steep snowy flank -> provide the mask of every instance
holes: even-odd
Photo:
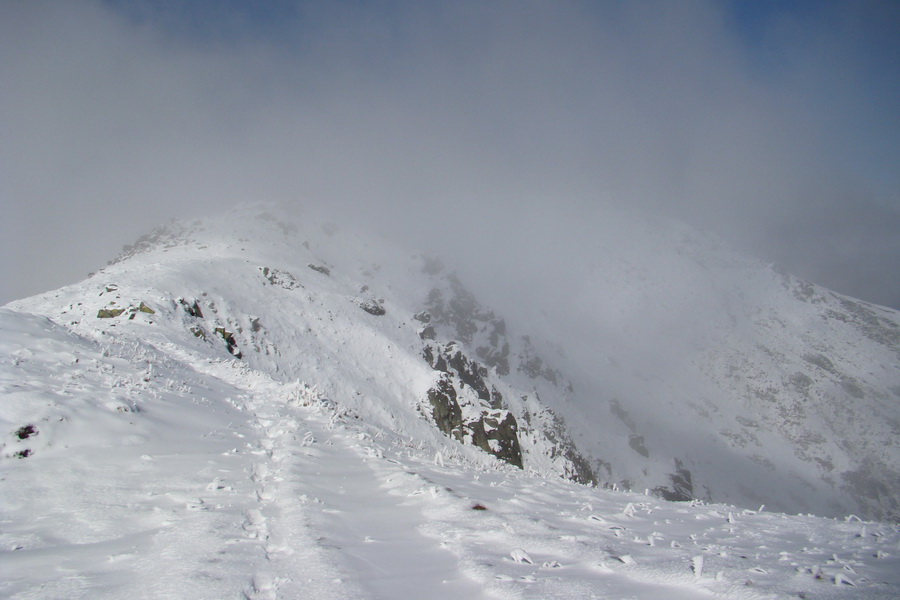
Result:
[[[612,262],[593,266],[571,301],[582,335],[546,327],[532,335],[519,321],[483,306],[457,276],[433,258],[412,255],[331,224],[289,224],[258,208],[241,209],[214,220],[170,224],[139,240],[115,261],[81,283],[0,308],[0,594],[11,597],[373,598],[371,597],[763,598],[777,596],[894,598],[900,589],[900,531],[894,524],[860,521],[897,514],[897,314],[832,294],[690,239],[662,262],[683,281],[694,278],[696,300],[713,326],[686,338],[678,327],[656,330],[671,315],[646,309],[646,279],[625,277]],[[610,325],[613,306],[634,339],[656,332],[657,352],[649,352]],[[845,518],[789,517],[759,508],[819,509]],[[624,252],[639,274],[646,254]],[[709,281],[696,270],[711,272],[719,293],[711,303]],[[677,346],[679,361],[667,364],[665,351]],[[705,503],[725,499],[741,507]]]
[[[503,378],[518,359],[510,355],[501,320],[482,310],[454,277],[448,277],[428,259],[403,255],[392,249],[339,233],[335,225],[313,225],[302,232],[259,209],[246,209],[215,221],[168,225],[139,240],[109,266],[83,283],[46,295],[9,305],[20,310],[48,315],[82,335],[141,340],[161,352],[178,356],[235,358],[283,383],[315,380],[326,397],[344,397],[343,404],[366,421],[453,452],[465,452],[487,461],[493,456],[516,467],[593,483],[591,467],[578,453],[558,419],[531,389],[511,387]]]
[[[591,241],[579,240],[583,263],[573,258],[572,295],[565,305],[577,325],[561,340],[567,352],[566,376],[573,381],[577,400],[553,407],[568,420],[573,437],[586,454],[604,461],[608,469],[598,469],[599,478],[634,490],[654,489],[667,498],[727,501],[750,507],[763,503],[778,510],[837,516],[853,513],[880,519],[900,519],[900,316],[897,312],[836,294],[719,247],[715,242],[669,223],[626,223],[617,226],[629,235],[615,238],[615,247],[601,234]]]
[[[705,598],[750,599],[780,597],[889,599],[900,591],[900,529],[889,524],[782,515],[698,502],[670,503],[645,495],[614,492],[531,474],[455,450],[434,451],[425,442],[369,423],[312,384],[281,382],[229,355],[224,341],[215,357],[172,346],[166,351],[112,328],[93,337],[76,334],[47,318],[0,308],[0,387],[4,396],[2,426],[15,435],[5,438],[0,509],[0,595],[12,598],[461,598]]]
[[[577,239],[564,306],[569,319],[526,318],[520,310],[511,320],[481,304],[454,273],[435,258],[412,254],[361,233],[312,219],[291,223],[255,206],[196,223],[171,223],[138,240],[110,265],[81,284],[9,305],[17,310],[45,315],[87,338],[136,339],[169,356],[234,358],[280,382],[315,381],[325,396],[338,399],[367,422],[407,435],[437,450],[463,454],[479,461],[496,459],[529,472],[621,489],[648,490],[670,500],[726,501],[750,508],[764,503],[776,510],[896,520],[900,515],[900,319],[895,312],[834,294],[717,246],[714,242],[670,223],[635,222],[611,213],[609,231]]]

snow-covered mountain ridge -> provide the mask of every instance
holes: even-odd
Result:
[[[696,347],[684,347],[677,373],[662,363],[641,364],[642,346],[630,344],[602,318],[583,322],[592,350],[539,331],[540,336],[486,308],[441,263],[318,221],[287,224],[261,209],[245,209],[220,218],[159,228],[84,282],[0,308],[3,372],[4,549],[7,563],[23,570],[5,589],[22,597],[77,597],[76,589],[151,597],[225,597],[241,589],[247,597],[408,597],[424,580],[410,575],[410,589],[384,575],[403,561],[378,569],[381,542],[418,569],[425,560],[448,583],[432,596],[579,597],[625,593],[642,597],[761,597],[795,588],[823,598],[850,586],[867,597],[892,597],[898,539],[896,526],[758,513],[758,506],[892,519],[897,496],[897,315],[698,246],[692,239],[663,260],[672,273],[690,263],[718,273],[724,260],[737,277],[714,280],[728,289]],[[615,295],[636,298],[642,287],[611,262],[588,265],[580,300],[600,317],[610,314]],[[745,508],[673,503],[567,483],[566,479],[682,499],[727,500]],[[143,565],[172,572],[162,581],[119,579]],[[373,524],[374,517],[403,530],[402,542]],[[747,290],[763,290],[769,301],[736,302]],[[679,331],[659,331],[664,347],[684,339]],[[759,553],[763,528],[780,541]],[[650,330],[667,314],[644,311]],[[643,255],[623,253],[639,274]],[[45,570],[59,556],[65,564],[58,574]],[[787,295],[803,310],[784,311]],[[298,576],[309,571],[335,574],[330,578]],[[659,397],[660,381],[671,387],[671,396]]]
[[[510,350],[502,319],[482,309],[456,279],[430,259],[399,255],[396,250],[348,240],[331,224],[306,236],[264,211],[249,209],[213,223],[171,224],[142,238],[99,274],[79,286],[13,305],[53,317],[83,335],[133,335],[158,348],[183,347],[204,356],[234,357],[280,381],[315,380],[320,390],[375,425],[403,432],[443,448],[449,439],[478,447],[512,464],[545,473],[569,476],[583,482],[594,482],[590,468],[573,447],[557,417],[538,402],[530,389],[511,388],[500,378],[521,360]],[[546,378],[542,372],[530,374],[529,380]],[[529,427],[519,429],[516,419],[525,419]]]
[[[626,489],[652,489],[669,499],[718,501],[835,516],[850,514],[897,520],[900,510],[900,321],[896,312],[837,295],[728,251],[691,231],[648,222],[626,223],[630,238],[580,240],[584,259],[568,266],[578,281],[564,307],[574,313],[578,331],[555,330],[551,319],[508,320],[482,305],[438,259],[409,253],[380,239],[313,220],[292,224],[259,207],[247,207],[214,220],[169,224],[142,238],[97,275],[75,286],[9,306],[48,316],[87,336],[116,332],[138,336],[158,347],[175,344],[201,354],[234,356],[282,381],[315,380],[324,393],[377,424],[444,446],[443,436],[477,446],[527,470]],[[536,338],[528,327],[545,326]]]

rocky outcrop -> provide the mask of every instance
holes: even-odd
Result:
[[[237,347],[237,343],[234,337],[233,332],[229,331],[224,327],[216,327],[215,332],[225,341],[227,349],[235,358],[241,359],[243,355]]]
[[[435,386],[428,390],[427,395],[432,408],[432,417],[435,423],[443,433],[460,441],[463,441],[462,426],[462,412],[457,400],[457,393],[448,375],[439,379]]]
[[[196,318],[203,318],[203,313],[196,299],[191,302],[181,297],[178,302],[189,316]]]
[[[130,319],[134,319],[135,313],[139,312],[151,315],[156,314],[156,310],[147,305],[145,302],[141,301],[137,307],[132,305],[126,308],[103,308],[98,310],[97,318],[115,318],[127,312]]]
[[[356,304],[364,311],[375,316],[382,316],[386,314],[386,310],[383,305],[383,301],[369,298],[361,298],[356,300]]]
[[[465,425],[471,434],[472,444],[494,455],[501,460],[523,469],[521,448],[518,437],[518,426],[515,418],[510,411],[501,410],[485,414],[478,419]]]
[[[327,266],[310,263],[308,266],[311,269],[326,276],[330,276],[330,270]]]
[[[562,378],[561,374],[555,369],[545,364],[544,360],[536,353],[529,336],[522,336],[523,345],[519,358],[518,370],[532,379],[542,378],[545,379],[554,385],[558,385]]]
[[[266,267],[258,267],[264,279],[268,284],[290,290],[303,287],[297,278],[289,272],[278,269]]]
[[[675,458],[675,472],[669,475],[671,482],[671,487],[659,486],[652,490],[667,501],[689,501],[694,499],[694,492],[691,472],[685,468],[681,460]]]
[[[451,275],[446,278],[450,289],[443,290],[437,287],[430,292],[427,299],[427,313],[430,323],[442,326],[449,336],[474,349],[477,356],[489,368],[496,368],[499,375],[508,375],[510,371],[509,357],[510,351],[509,344],[506,338],[506,323],[492,311],[484,309],[461,283],[455,275]]]
[[[481,306],[454,274],[437,279],[426,300],[426,309],[412,317],[422,325],[418,330],[419,337],[426,342],[423,355],[431,367],[444,375],[429,392],[435,423],[443,416],[457,414],[451,407],[460,406],[460,421],[456,435],[442,428],[447,434],[479,447],[512,464],[523,466],[522,436],[526,435],[531,443],[542,444],[550,459],[562,466],[567,478],[585,484],[597,484],[597,477],[589,461],[578,451],[561,418],[541,404],[537,388],[557,390],[561,394],[570,394],[574,390],[561,374],[539,357],[528,337],[523,337],[516,351],[512,352],[505,321],[492,311]],[[491,380],[509,376],[514,371],[535,380],[534,392],[509,406]],[[443,270],[439,262],[427,260],[423,272],[437,276]],[[443,338],[456,340],[442,345],[433,342]],[[526,432],[521,431],[518,418],[525,421]]]
[[[142,236],[132,245],[124,245],[121,252],[110,264],[118,263],[139,254],[149,252],[158,248],[171,248],[189,243],[189,239],[186,235],[188,229],[184,225],[176,222],[172,222],[167,225],[161,226],[156,228],[151,232]]]
[[[442,373],[435,385],[427,391],[427,397],[431,407],[431,417],[442,432],[458,441],[476,446],[502,460],[519,468],[523,467],[521,446],[518,437],[518,425],[514,415],[507,408],[499,391],[487,382],[488,372],[484,366],[468,358],[455,342],[443,346],[427,344],[423,353],[425,359],[433,369]]]
[[[599,481],[596,469],[591,465],[590,461],[579,452],[574,442],[569,435],[565,420],[548,408],[543,407],[537,412],[533,413],[525,411],[523,415],[524,425],[533,431],[541,433],[550,443],[550,459],[561,459],[564,463],[564,474],[567,479],[586,485],[597,485]]]

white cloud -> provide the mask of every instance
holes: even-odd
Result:
[[[2,77],[9,91],[0,97],[3,138],[0,197],[5,213],[3,262],[6,300],[72,281],[103,264],[122,245],[168,217],[214,210],[245,198],[318,201],[443,248],[450,236],[468,238],[473,255],[495,252],[494,230],[525,245],[528,235],[514,233],[515,214],[551,210],[559,223],[581,220],[601,201],[666,213],[709,228],[808,277],[879,302],[900,304],[900,290],[885,277],[900,254],[895,234],[883,224],[897,218],[897,178],[887,157],[897,157],[895,99],[872,90],[896,91],[896,64],[887,59],[893,83],[878,80],[866,33],[880,27],[869,11],[847,8],[847,15],[823,13],[815,20],[777,22],[764,39],[777,63],[762,69],[752,61],[721,4],[458,3],[436,6],[408,2],[380,5],[281,3],[278,21],[249,20],[246,11],[206,21],[174,2],[157,11],[123,13],[104,3],[27,3],[6,4],[0,11]],[[847,238],[840,253],[823,250],[841,233]],[[856,236],[849,236],[843,219],[854,214]],[[859,282],[861,262],[872,274]]]

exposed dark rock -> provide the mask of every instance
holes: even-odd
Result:
[[[506,338],[506,326],[504,321],[493,312],[482,307],[473,296],[461,283],[456,276],[451,274],[446,279],[450,289],[433,288],[426,301],[428,310],[420,315],[424,318],[447,329],[450,337],[459,340],[468,347],[475,347],[475,353],[487,368],[496,368],[499,375],[508,375],[510,370],[509,357],[510,350]]]
[[[299,288],[303,287],[294,275],[286,271],[267,267],[259,267],[262,274],[266,281],[272,285],[281,287],[288,290]]]
[[[821,354],[807,354],[802,357],[805,361],[818,367],[832,374],[837,374],[837,371],[832,361],[827,357]]]
[[[132,245],[127,245],[123,246],[122,251],[110,264],[114,264],[122,261],[141,253],[148,252],[158,248],[170,248],[188,243],[188,238],[184,235],[185,231],[178,224],[174,222],[166,226],[162,226],[158,227],[148,234],[142,236]]]
[[[327,266],[310,263],[308,266],[310,269],[330,277],[330,270]]]
[[[432,406],[432,417],[442,432],[462,442],[467,441],[502,460],[522,468],[522,457],[515,416],[504,408],[502,394],[493,386],[489,389],[485,379],[488,375],[487,369],[466,357],[454,342],[445,346],[427,345],[423,351],[423,356],[432,368],[442,373],[438,383],[428,391],[428,399]],[[460,394],[467,386],[476,394],[480,415],[463,423]],[[466,402],[473,402],[470,395]]]
[[[504,342],[499,350],[488,346],[480,346],[476,349],[476,353],[481,360],[489,367],[495,367],[499,375],[508,375],[510,371],[509,360],[509,354],[510,350],[508,342]]]
[[[473,444],[492,454],[501,460],[523,469],[521,450],[518,435],[517,423],[514,416],[509,411],[501,411],[506,414],[502,417],[490,415],[484,415],[479,419],[466,425],[472,436]],[[496,444],[491,444],[492,440]]]
[[[461,410],[457,400],[456,391],[451,382],[449,376],[443,375],[435,386],[428,390],[428,398],[433,408],[432,417],[439,429],[446,435],[454,437],[459,441],[463,440],[461,428],[462,424]]]
[[[458,340],[445,345],[427,344],[423,351],[424,358],[433,369],[450,376],[446,380],[455,386],[458,402],[463,404],[465,440],[520,468],[523,464],[516,416],[509,411],[501,393],[491,382],[492,377],[509,375],[511,369],[510,348],[505,321],[493,312],[482,307],[454,274],[446,276],[446,284],[432,289],[426,300],[426,310],[413,316],[417,320],[430,326],[420,330],[421,339],[447,339]],[[564,457],[566,477],[582,483],[595,484],[596,478],[590,464],[577,450],[565,431],[562,421],[552,417],[541,417],[537,435],[544,435],[551,443],[553,457]],[[525,337],[529,358],[534,358],[533,377],[540,377],[555,385],[562,381],[561,375],[538,358]],[[480,416],[473,418],[468,404],[473,404]],[[544,427],[556,424],[557,430],[547,432]]]
[[[541,429],[552,445],[551,457],[562,456],[568,463],[565,469],[565,474],[568,479],[587,485],[597,485],[598,479],[594,470],[587,459],[580,454],[568,433],[564,419],[550,410],[545,408],[542,412],[541,419],[548,422]],[[526,413],[526,421],[530,422],[534,418]]]
[[[216,327],[215,332],[221,336],[225,342],[228,350],[234,357],[240,359],[242,358],[242,354],[237,347],[236,341],[232,332],[228,331],[223,327]]]
[[[125,308],[109,308],[105,309],[101,309],[98,311],[97,318],[114,318],[119,316],[125,312]]]
[[[891,490],[887,482],[892,481],[891,477],[885,480],[881,474],[887,472],[895,479],[898,475],[898,468],[894,465],[888,465],[870,458],[864,461],[857,469],[840,474],[843,483],[841,487],[856,494],[860,500],[860,504],[868,514],[875,515],[879,520],[895,522],[900,521],[900,500]]]
[[[488,374],[487,370],[475,361],[469,361],[462,352],[452,344],[445,347],[445,352],[448,357],[448,363],[451,369],[455,371],[462,383],[471,387],[476,393],[479,399],[488,402],[492,399],[486,383],[485,378]]]
[[[39,433],[37,429],[33,424],[28,424],[17,429],[14,434],[19,440],[29,439],[28,438]]]
[[[430,345],[426,345],[423,351],[423,356],[429,365],[435,370],[448,373],[448,366],[443,354],[438,351]]]
[[[545,365],[543,359],[536,355],[529,336],[523,336],[524,347],[520,358],[518,370],[533,379],[540,378],[546,379],[546,380],[557,386],[561,376],[557,370]]]
[[[156,312],[155,310],[151,308],[142,301],[137,309],[141,312],[149,314],[155,314]]]
[[[882,345],[895,349],[896,354],[900,357],[900,327],[892,320],[885,317],[883,312],[879,313],[875,307],[864,302],[845,298],[839,298],[843,312],[833,311],[828,311],[828,317],[851,324],[866,337]]]
[[[361,299],[357,301],[357,305],[363,310],[368,313],[375,316],[382,316],[386,314],[386,311],[380,302],[370,299]]]
[[[491,388],[490,407],[496,410],[503,408],[503,397],[501,393],[496,389],[493,385]]]
[[[652,490],[667,501],[689,501],[694,499],[691,472],[683,466],[682,460],[676,458],[674,462],[676,469],[675,473],[669,475],[672,487],[659,486]]]
[[[193,317],[198,318],[203,318],[203,314],[201,309],[197,300],[190,302],[184,298],[180,298],[179,302],[184,309],[187,314]]]
[[[450,275],[447,280],[450,284],[450,298],[446,299],[441,289],[435,288],[430,292],[427,300],[428,304],[428,310],[437,322],[451,327],[456,337],[466,344],[471,344],[474,336],[479,331],[479,323],[492,320],[493,313],[483,310],[470,292],[464,288],[455,275]]]
[[[649,452],[646,447],[644,443],[644,437],[633,433],[629,437],[629,446],[636,452],[646,458],[649,458]]]

